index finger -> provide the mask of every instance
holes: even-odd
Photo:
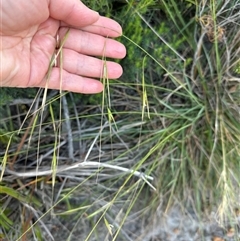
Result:
[[[77,28],[87,32],[106,37],[114,38],[118,37],[122,35],[122,28],[120,24],[114,20],[111,19],[106,17],[100,16],[98,20],[90,25],[83,27],[81,27]],[[62,22],[61,25],[63,27],[72,27],[70,26],[66,22]],[[77,27],[72,26],[75,28]]]
[[[81,29],[85,31],[100,35],[108,37],[118,37],[122,35],[122,28],[120,24],[114,20],[106,17],[100,16],[100,17],[97,21],[90,25],[82,28]]]
[[[90,9],[81,2],[82,1],[76,0],[50,0],[49,3],[49,11],[50,17],[54,18],[54,19],[63,21],[69,25],[77,27],[82,27],[87,26],[95,22],[99,19],[99,14],[96,12]]]

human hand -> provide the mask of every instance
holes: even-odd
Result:
[[[103,63],[101,56],[113,58],[123,58],[127,52],[122,44],[110,38],[121,36],[122,31],[121,26],[116,22],[108,18],[102,17],[97,13],[91,10],[78,0],[34,0],[30,1],[20,0],[16,2],[15,0],[9,0],[7,1],[0,1],[0,13],[1,17],[0,34],[0,87],[45,87],[48,80],[48,88],[53,89],[59,89],[82,93],[97,93],[102,91],[103,87],[101,82],[96,79],[102,78]],[[70,28],[68,36],[62,50],[63,55],[62,64],[62,79],[61,74],[60,66],[53,66],[51,72],[49,79],[46,78],[51,59],[55,51],[56,45],[56,35],[63,39],[68,29]],[[112,79],[120,77],[122,73],[122,69],[120,65],[110,61],[106,62],[108,77]]]

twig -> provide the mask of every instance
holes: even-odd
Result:
[[[86,162],[91,152],[94,145],[102,132],[103,129],[107,126],[108,122],[105,122],[105,123],[101,128],[99,132],[92,143],[89,149],[88,150],[88,151],[84,159],[84,162]]]
[[[40,218],[36,210],[32,207],[26,203],[23,203],[23,205],[29,209],[30,210],[31,210],[34,215],[37,219],[40,224],[41,224],[43,228],[51,239],[52,240],[54,241],[54,239],[50,231],[46,226],[44,222],[42,221],[41,216]]]
[[[56,169],[55,173],[57,174],[74,169],[79,168],[92,167],[103,168],[107,168],[117,170],[124,172],[129,173],[140,178],[146,182],[149,186],[149,183],[147,180],[153,180],[153,177],[145,174],[144,173],[123,167],[113,165],[105,163],[101,163],[93,161],[86,161],[78,163],[68,166],[63,166],[61,167]],[[25,172],[18,172],[12,171],[8,169],[5,169],[5,173],[6,173],[17,176],[18,177],[24,177],[22,178],[29,177],[47,176],[53,174],[53,170],[37,170]],[[151,188],[155,189],[151,184],[150,186]]]
[[[65,95],[62,96],[63,109],[65,121],[65,125],[67,133],[68,145],[68,154],[70,159],[73,160],[74,160],[74,156],[73,139],[71,125],[71,121],[70,121],[68,105],[67,100]]]

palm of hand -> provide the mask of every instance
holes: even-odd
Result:
[[[4,46],[3,57],[4,61],[6,59],[5,64],[11,69],[10,74],[3,85],[10,85],[22,87],[35,86],[39,86],[45,75],[49,66],[50,60],[55,48],[55,37],[60,22],[49,17],[48,6],[42,1],[35,5],[29,6],[32,4],[25,3],[29,5],[21,7],[26,7],[26,11],[19,11],[12,9],[9,17],[10,21],[3,23],[4,29],[2,29],[2,45]],[[21,15],[15,15],[17,11]],[[16,4],[12,7],[15,8]],[[7,82],[11,81],[11,83]]]

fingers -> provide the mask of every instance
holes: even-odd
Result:
[[[89,94],[93,94],[102,92],[103,88],[103,86],[101,82],[97,80],[80,76],[75,75],[67,72],[68,71],[62,70],[62,78],[61,80],[59,68],[53,68],[51,74],[50,78],[48,80],[44,79],[38,86],[39,87],[44,88],[46,87],[46,83],[48,83],[47,87],[50,89],[55,89],[69,91],[78,93]]]
[[[54,19],[63,21],[69,25],[77,27],[82,27],[90,25],[97,21],[99,18],[99,14],[85,6],[81,1],[77,0],[51,0],[50,2],[49,0],[49,5],[50,17],[54,18]]]
[[[103,76],[103,69],[104,61],[101,60],[96,58],[81,54],[80,54],[75,51],[67,49],[63,49],[63,56],[62,60],[57,60],[59,61],[57,62],[62,61],[62,68],[70,73],[87,77],[98,78],[102,78]],[[111,79],[115,79],[120,77],[121,76],[123,71],[121,66],[118,64],[114,62],[108,61],[106,61],[105,66],[105,71],[108,75],[104,77],[107,77]]]
[[[120,59],[125,57],[126,53],[126,49],[124,45],[115,40],[106,38],[102,36],[80,30],[75,29],[71,29],[64,44],[64,48],[73,50],[79,53],[94,56],[116,58]],[[64,39],[67,29],[62,27],[59,31],[59,35],[60,39]]]
[[[84,31],[107,37],[113,38],[118,37],[122,35],[122,28],[120,24],[114,20],[110,19],[106,17],[100,16],[98,20],[98,21],[84,27],[78,27],[76,26],[77,29],[81,29],[80,28]],[[63,27],[69,27],[69,24],[65,22],[62,22],[61,25]]]
[[[60,89],[74,92],[91,94],[100,92],[104,89],[102,83],[94,78],[101,78],[103,75],[103,66],[105,63],[106,69],[107,77],[112,79],[120,77],[122,74],[122,67],[116,63],[108,61],[104,63],[101,59],[95,58],[90,56],[108,57],[113,58],[123,58],[126,54],[126,49],[122,44],[110,38],[119,37],[122,33],[122,27],[115,21],[105,17],[100,17],[99,14],[91,10],[78,0],[51,0],[49,5],[50,17],[61,21],[59,33],[60,39],[63,39],[69,26],[71,29],[62,50],[63,58],[58,60],[62,62],[62,70],[58,67],[54,67],[51,72],[51,75],[48,81],[48,88],[55,89]],[[39,85],[39,87],[46,87],[46,78]],[[61,70],[63,74],[60,76]]]
[[[122,28],[119,23],[109,18],[100,16],[98,20],[92,24],[82,28],[82,30],[93,33],[108,37],[118,37],[122,35]]]
[[[63,56],[62,60],[62,70],[56,66],[51,70],[51,74],[48,80],[46,78],[41,81],[38,85],[38,87],[46,88],[46,83],[48,83],[47,87],[51,89],[56,89],[86,94],[93,94],[102,92],[103,88],[103,84],[99,81],[93,78],[101,78],[103,75],[103,71],[107,76],[107,77],[112,79],[121,77],[123,71],[121,66],[117,63],[108,61],[104,63],[101,59],[96,58],[80,54],[75,51],[68,49],[63,49]],[[60,74],[62,71],[62,75]],[[102,69],[105,68],[105,70]]]

